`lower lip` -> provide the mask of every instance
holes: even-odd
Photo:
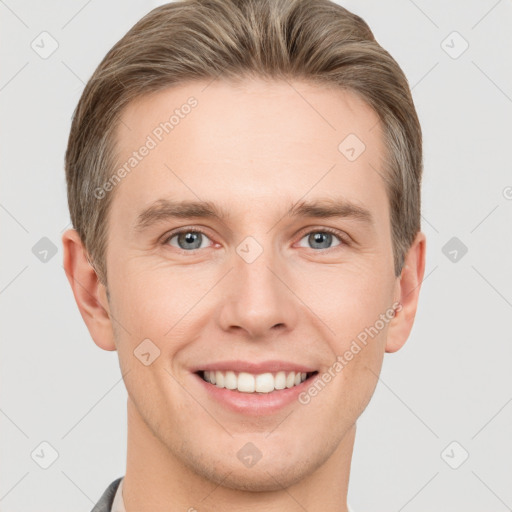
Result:
[[[294,387],[281,390],[275,390],[269,393],[245,393],[224,388],[220,388],[202,379],[198,374],[194,374],[194,376],[212,398],[225,407],[235,412],[253,416],[258,416],[266,414],[271,414],[282,409],[291,403],[298,400],[298,396],[310,386],[318,374],[313,375]]]

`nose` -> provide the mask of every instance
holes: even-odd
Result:
[[[279,261],[272,255],[270,250],[266,250],[254,261],[249,263],[235,253],[233,270],[229,273],[227,286],[224,290],[219,320],[221,328],[226,331],[243,331],[248,338],[255,339],[267,338],[281,332],[292,330],[295,326],[298,318],[298,300],[292,291],[293,287],[283,261]]]

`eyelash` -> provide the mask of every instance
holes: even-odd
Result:
[[[325,249],[317,249],[319,250],[311,249],[317,252],[327,252],[343,245],[350,246],[351,242],[347,236],[332,228],[322,228],[320,229],[314,229],[301,233],[299,240],[301,240],[307,235],[314,233],[329,233],[335,235],[339,239],[341,243],[340,245]],[[165,236],[162,242],[162,245],[167,245],[172,238],[182,233],[194,232],[195,233],[200,233],[210,238],[206,232],[199,228],[184,227],[176,230]],[[172,247],[183,253],[193,253],[202,249],[184,250],[176,247]]]

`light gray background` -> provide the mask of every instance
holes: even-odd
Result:
[[[427,235],[427,265],[416,322],[408,342],[400,352],[386,355],[380,381],[372,401],[359,421],[348,500],[356,512],[419,511],[500,512],[512,509],[512,337],[511,333],[512,293],[512,163],[512,2],[508,0],[455,1],[427,0],[349,1],[340,3],[365,18],[379,42],[396,58],[409,78],[424,134],[425,162],[422,229]],[[44,2],[0,0],[1,50],[0,85],[2,178],[0,200],[2,235],[0,291],[2,336],[1,379],[0,511],[89,511],[110,482],[124,473],[126,449],[126,395],[115,352],[103,352],[92,342],[76,306],[62,266],[61,233],[69,226],[63,162],[71,116],[85,83],[108,50],[142,16],[161,1],[48,0]],[[45,236],[58,248],[55,256],[42,263],[31,249]],[[444,245],[456,236],[469,250],[454,263],[443,252]],[[58,49],[45,60],[31,48],[32,40],[48,49],[51,41],[38,39],[45,30],[58,42]],[[46,440],[59,454],[49,469],[42,469],[30,455],[35,451],[48,459],[50,450],[39,445]],[[470,45],[458,58],[453,58],[464,46],[455,31]],[[459,464],[466,450],[470,456],[457,470],[448,466]]]

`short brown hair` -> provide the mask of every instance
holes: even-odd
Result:
[[[420,228],[420,196],[422,169],[422,133],[407,80],[398,63],[376,41],[371,30],[363,19],[330,0],[182,0],[158,7],[137,22],[106,55],[86,85],[74,114],[65,159],[68,199],[71,219],[102,282],[106,284],[106,263],[107,216],[114,192],[99,200],[94,193],[112,174],[116,164],[115,134],[123,108],[135,98],[175,85],[196,80],[212,80],[219,76],[234,80],[254,76],[272,79],[297,79],[356,92],[377,113],[382,124],[386,148],[384,177],[389,201],[395,275],[400,276],[406,254]]]

